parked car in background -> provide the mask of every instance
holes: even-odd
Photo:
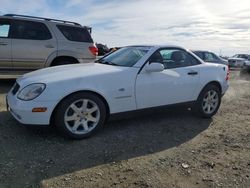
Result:
[[[229,66],[232,67],[243,67],[244,63],[249,60],[250,60],[250,56],[247,54],[237,54],[232,57],[228,59]]]
[[[113,47],[109,49],[109,52],[113,52],[122,48],[123,47]]]
[[[216,114],[221,102],[221,98],[228,88],[228,66],[203,62],[192,53],[183,48],[176,46],[131,46],[122,48],[100,59],[95,63],[90,63],[75,65],[69,65],[47,68],[26,74],[17,80],[14,86],[7,95],[7,105],[10,112],[18,121],[24,124],[39,125],[48,125],[53,122],[61,133],[69,137],[79,139],[90,136],[103,126],[108,117],[115,114],[138,110],[147,109],[158,107],[164,107],[176,104],[189,104],[198,115],[205,118],[209,118]]]
[[[244,62],[242,69],[243,67],[243,70],[245,70],[250,73],[250,60],[246,61],[245,60],[245,64]]]
[[[228,65],[228,61],[218,56],[212,52],[206,51],[202,51],[198,50],[197,52],[197,50],[192,52],[194,53],[204,61],[207,62],[212,63],[216,63],[221,64]]]
[[[77,23],[68,21],[37,17],[27,16],[22,15],[8,14],[9,15],[0,16],[0,73],[3,74],[24,74],[23,73],[46,67],[69,64],[81,63],[85,63],[95,59],[97,54],[97,49],[90,34],[91,28],[86,26],[82,26]]]
[[[98,56],[102,56],[108,53],[109,53],[110,50],[109,49],[107,46],[108,45],[104,45],[100,43],[96,43],[96,47],[98,48]]]

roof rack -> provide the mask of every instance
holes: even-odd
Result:
[[[47,18],[40,17],[30,16],[25,15],[13,14],[6,14],[3,16],[14,17],[29,18],[38,19],[40,20],[51,21],[65,23],[73,24],[74,25],[81,26],[79,23],[68,21],[55,19]]]

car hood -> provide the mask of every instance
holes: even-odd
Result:
[[[220,59],[222,60],[224,64],[228,65],[228,61],[224,59]]]
[[[242,58],[230,58],[227,60],[233,60],[242,61],[246,61],[246,59]]]
[[[244,63],[249,66],[250,66],[250,61],[249,60]]]
[[[66,65],[41,69],[24,75],[17,80],[18,83],[22,85],[26,85],[34,83],[45,83],[45,84],[63,81],[81,78],[99,76],[107,74],[118,73],[122,71],[131,68],[129,67],[124,67],[118,66],[108,65],[97,63],[86,63],[84,64]]]

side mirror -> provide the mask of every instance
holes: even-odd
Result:
[[[145,68],[146,71],[149,72],[162,72],[164,69],[164,65],[160,63],[156,62],[152,62],[152,63],[147,64]]]

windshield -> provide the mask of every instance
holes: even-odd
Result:
[[[232,57],[237,58],[239,58],[248,59],[248,55],[244,54],[237,54]]]
[[[193,53],[203,60],[204,60],[203,53],[199,51],[193,51]]]
[[[122,66],[126,67],[130,67],[137,63],[148,51],[148,49],[147,48],[139,47],[124,47],[106,56],[97,61],[99,63],[111,65]]]

